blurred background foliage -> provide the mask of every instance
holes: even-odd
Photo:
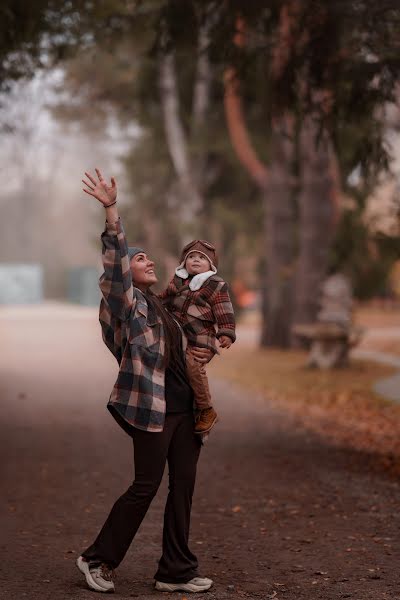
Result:
[[[129,238],[153,250],[164,284],[174,269],[182,244],[197,236],[215,241],[222,255],[221,273],[231,284],[240,309],[240,290],[262,291],[263,344],[287,347],[292,344],[291,327],[294,322],[312,322],[318,308],[316,291],[327,273],[341,270],[351,277],[356,296],[361,299],[389,293],[388,276],[399,255],[398,186],[396,135],[400,122],[398,106],[400,65],[400,9],[396,0],[346,0],[327,3],[321,0],[226,1],[166,0],[33,1],[29,3],[7,0],[1,6],[0,84],[4,100],[17,80],[32,77],[37,71],[62,69],[62,78],[54,84],[55,95],[51,104],[52,116],[60,123],[76,123],[88,139],[99,139],[110,117],[129,133],[127,146],[119,159],[125,172],[129,199],[121,209]],[[381,209],[389,224],[382,226],[367,217],[368,201],[383,184],[390,187],[390,207]],[[11,130],[13,124],[1,122],[4,130]]]

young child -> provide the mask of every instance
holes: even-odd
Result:
[[[207,376],[205,366],[195,360],[191,352],[191,347],[197,346],[211,349],[214,354],[218,354],[216,340],[218,339],[220,348],[229,348],[236,338],[235,331],[235,322],[232,304],[229,296],[227,284],[217,274],[218,260],[215,247],[208,242],[201,240],[194,240],[185,246],[182,252],[180,263],[175,272],[175,276],[169,284],[167,288],[160,296],[166,306],[181,325],[188,339],[188,345],[186,353],[186,361],[188,377],[194,392],[196,406],[200,412],[195,427],[195,432],[201,434],[209,432],[218,419],[217,414],[212,405]]]

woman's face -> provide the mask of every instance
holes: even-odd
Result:
[[[154,269],[154,262],[149,259],[145,253],[138,253],[131,259],[130,264],[131,272],[134,285],[140,289],[144,291],[148,289],[152,285],[158,281]]]

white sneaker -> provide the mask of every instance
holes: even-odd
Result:
[[[155,589],[159,591],[166,591],[171,592],[178,591],[183,591],[195,593],[202,592],[208,590],[212,586],[213,582],[210,578],[204,578],[196,577],[185,583],[167,583],[155,580]]]
[[[208,584],[213,584],[213,580],[209,578],[205,577],[196,577],[189,581],[195,585],[200,585],[200,586]]]
[[[115,591],[115,587],[113,581],[114,574],[113,570],[103,563],[99,566],[90,568],[90,563],[84,560],[82,556],[79,556],[76,562],[78,569],[84,574],[88,585],[92,590],[100,592],[111,593]]]

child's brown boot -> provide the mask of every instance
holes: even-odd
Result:
[[[195,433],[205,433],[211,430],[217,421],[218,417],[216,412],[213,407],[209,407],[201,410],[199,418],[196,424],[194,429]]]

